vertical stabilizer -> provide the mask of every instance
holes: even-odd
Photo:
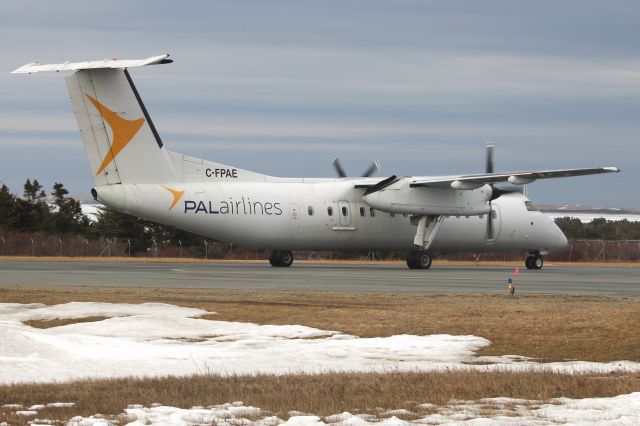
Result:
[[[124,183],[158,183],[176,181],[176,174],[171,161],[127,70],[119,69],[99,68],[95,69],[82,69],[67,77],[66,81],[74,111],[90,166],[96,185]]]

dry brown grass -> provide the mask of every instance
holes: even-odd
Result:
[[[0,302],[59,304],[74,301],[94,301],[120,303],[159,302],[201,308],[218,313],[207,317],[219,320],[244,321],[265,324],[300,324],[367,337],[407,333],[422,335],[438,333],[479,335],[490,339],[494,343],[481,351],[482,355],[518,354],[546,360],[574,359],[604,361],[625,359],[640,361],[640,338],[635,319],[640,318],[640,298],[614,297],[527,295],[514,297],[482,294],[447,295],[415,294],[248,291],[183,289],[42,287],[2,286],[0,290]],[[97,413],[117,415],[130,403],[148,404],[158,403],[182,407],[217,404],[239,400],[272,411],[284,419],[291,410],[327,415],[344,411],[377,413],[376,407],[387,409],[405,408],[414,411],[418,403],[446,404],[450,399],[474,400],[496,396],[542,400],[562,396],[577,398],[616,395],[640,390],[640,374],[622,375],[563,375],[548,373],[488,373],[470,372],[435,373],[343,374],[219,377],[215,376],[198,376],[183,378],[88,380],[57,384],[40,384],[0,385],[0,404],[19,403],[25,406],[58,401],[77,403],[73,409],[47,408],[39,413],[38,418],[67,420],[74,415],[91,415]],[[0,421],[25,425],[27,420],[0,408]],[[61,325],[66,321],[32,323],[41,326]]]
[[[57,256],[0,256],[0,263],[3,262],[89,262],[112,263],[209,263],[213,264],[230,263],[265,263],[265,260],[245,260],[223,259],[182,258],[160,257],[79,257]]]
[[[109,317],[99,316],[89,316],[91,317],[75,318],[59,318],[48,320],[32,320],[24,321],[23,323],[31,327],[43,329],[51,328],[70,324],[92,322],[101,321],[106,319]]]
[[[491,294],[440,295],[436,294],[254,291],[238,291],[219,289],[82,288],[64,287],[49,288],[5,286],[0,288],[0,302],[39,303],[54,304],[75,301],[93,301],[127,303],[160,302],[200,308],[218,313],[207,317],[211,319],[269,324],[299,324],[366,337],[387,336],[399,334],[424,335],[442,333],[457,335],[477,335],[491,340],[492,344],[480,351],[480,355],[523,355],[545,361],[560,361],[570,359],[601,361],[625,360],[640,361],[640,335],[637,331],[637,320],[640,316],[640,298],[554,295],[531,295],[511,297]]]
[[[287,418],[289,411],[294,410],[324,416],[343,412],[376,414],[381,410],[404,408],[411,411],[417,411],[416,406],[422,403],[445,405],[452,399],[475,400],[486,397],[506,396],[525,399],[540,400],[563,396],[574,398],[613,396],[640,390],[640,375],[618,376],[578,375],[571,376],[547,373],[496,373],[462,372],[408,373],[392,372],[387,374],[334,374],[273,376],[265,375],[227,377],[211,376],[173,377],[142,379],[83,380],[70,383],[41,385],[25,384],[0,386],[0,404],[17,403],[25,406],[56,401],[75,402],[77,406],[71,409],[54,408],[42,410],[37,417],[42,418],[67,420],[73,415],[92,415],[97,413],[117,415],[129,404],[136,403],[148,406],[153,403],[182,407],[203,406],[238,401],[270,411],[282,418]],[[10,410],[0,409],[0,421],[7,421],[13,424],[24,423],[26,419],[6,414]]]

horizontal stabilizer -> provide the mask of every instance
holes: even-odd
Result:
[[[71,71],[89,69],[102,69],[109,68],[120,69],[145,66],[147,65],[164,64],[174,62],[169,58],[169,54],[162,55],[151,57],[145,59],[129,60],[106,59],[95,61],[79,62],[71,63],[67,62],[60,64],[40,64],[37,62],[27,64],[13,71],[12,74],[25,73],[29,73],[60,71]]]

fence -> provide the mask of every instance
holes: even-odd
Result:
[[[6,233],[0,235],[0,256],[49,256],[72,257],[129,257],[203,258],[216,259],[267,259],[270,251],[234,246],[232,244],[203,239],[196,245],[185,245],[180,241],[164,241],[118,238],[87,238],[75,235],[66,235],[60,236],[41,234]],[[640,240],[604,240],[576,239],[570,241],[566,248],[551,252],[546,258],[551,261],[604,262],[640,262]],[[296,259],[369,259],[382,260],[403,259],[406,253],[393,251],[359,252],[325,251],[296,251]],[[514,261],[524,259],[524,253],[440,253],[439,258],[454,260],[493,260]]]
[[[640,240],[616,240],[612,241],[606,240],[599,240],[577,239],[570,241],[568,246],[561,250],[558,250],[551,253],[550,259],[562,261],[579,261],[602,262],[640,262]]]
[[[229,244],[204,239],[199,241],[196,245],[183,245],[182,241],[157,241],[153,239],[127,238],[89,238],[76,235],[65,235],[59,236],[40,233],[29,234],[19,233],[0,234],[0,256],[82,257],[157,257],[180,258],[236,258],[247,259],[268,257],[268,252],[241,247],[236,248]]]

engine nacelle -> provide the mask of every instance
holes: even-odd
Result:
[[[411,188],[408,181],[403,179],[387,186],[382,189],[363,196],[364,201],[370,206],[380,210],[388,212],[418,215],[462,215],[466,216],[488,214],[490,210],[489,201],[492,195],[492,189],[488,184],[476,189],[467,189],[463,190],[450,188],[418,187]]]

